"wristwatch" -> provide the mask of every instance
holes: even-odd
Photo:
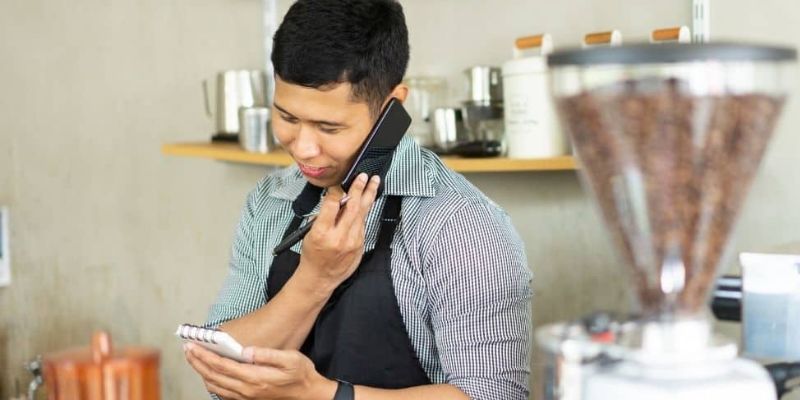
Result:
[[[340,380],[337,380],[338,384],[333,400],[354,400],[354,388],[352,384],[348,382]]]

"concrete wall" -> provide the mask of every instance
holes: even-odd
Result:
[[[0,400],[11,395],[15,380],[28,383],[21,363],[35,355],[87,343],[93,329],[108,329],[119,344],[144,344],[161,348],[164,399],[203,398],[199,381],[184,363],[172,331],[178,322],[202,320],[224,277],[233,230],[246,193],[268,169],[192,159],[166,158],[158,153],[161,143],[207,139],[214,123],[204,115],[200,82],[225,68],[258,68],[264,64],[261,6],[258,0],[85,1],[4,0],[0,5],[0,203],[11,207],[12,226],[13,284],[0,290]],[[514,37],[545,31],[553,33],[557,46],[577,44],[582,33],[609,28],[621,29],[626,38],[644,38],[649,29],[690,22],[689,1],[660,2],[571,0],[559,2],[497,0],[406,0],[405,5],[411,34],[412,58],[409,75],[433,74],[447,77],[456,99],[461,70],[473,64],[500,64],[509,58]],[[618,309],[627,306],[625,288],[603,230],[574,173],[469,174],[475,184],[509,211],[527,246],[530,265],[535,270],[535,317],[537,324],[573,317],[597,308]],[[800,138],[793,132],[800,124],[797,102],[791,102],[742,217],[735,249],[752,249],[797,240],[800,188],[792,183]],[[713,10],[712,35],[800,44],[800,30],[795,23],[800,7],[790,0],[762,0],[755,11],[751,1],[727,0]],[[290,2],[281,0],[279,10],[284,11]]]
[[[265,170],[210,162],[164,158],[159,152],[161,142],[208,139],[214,123],[205,116],[200,82],[224,68],[259,68],[262,64],[261,2],[253,0],[113,1],[39,1],[13,0],[0,3],[0,187],[0,203],[10,206],[12,221],[13,284],[0,292],[0,399],[10,395],[15,379],[28,383],[21,363],[34,355],[72,346],[87,344],[93,329],[108,329],[118,344],[144,344],[161,348],[164,399],[201,398],[202,387],[181,359],[180,347],[172,334],[178,322],[201,320],[225,270],[228,248],[244,195]]]

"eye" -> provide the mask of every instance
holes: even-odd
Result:
[[[284,114],[280,114],[281,119],[289,123],[294,124],[298,122],[298,119]]]
[[[321,131],[327,134],[334,134],[340,131],[342,129],[340,128],[335,128],[323,126],[319,126],[320,131]]]

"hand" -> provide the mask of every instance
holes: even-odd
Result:
[[[340,215],[339,202],[343,194],[329,191],[324,198],[317,218],[303,242],[298,274],[312,277],[317,287],[321,287],[330,292],[351,275],[359,265],[363,254],[366,219],[375,199],[380,180],[377,175],[368,180],[366,173],[360,173],[348,192],[349,199]]]
[[[188,343],[185,347],[186,358],[192,367],[202,378],[208,391],[230,400],[257,400],[332,399],[336,391],[337,383],[324,377],[317,372],[311,360],[298,351],[288,351],[264,348],[248,347],[244,350],[244,356],[251,364],[240,363],[220,356],[199,346]]]

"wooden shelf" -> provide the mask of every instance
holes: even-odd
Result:
[[[215,143],[200,142],[196,143],[182,143],[166,144],[162,146],[162,153],[171,156],[205,158],[238,163],[262,165],[285,166],[291,165],[293,161],[285,151],[277,150],[266,154],[246,152],[237,143]],[[573,170],[577,169],[575,159],[570,156],[566,156],[543,159],[476,158],[465,158],[454,156],[441,156],[444,163],[453,170],[460,172],[512,172],[535,171],[554,171]]]

